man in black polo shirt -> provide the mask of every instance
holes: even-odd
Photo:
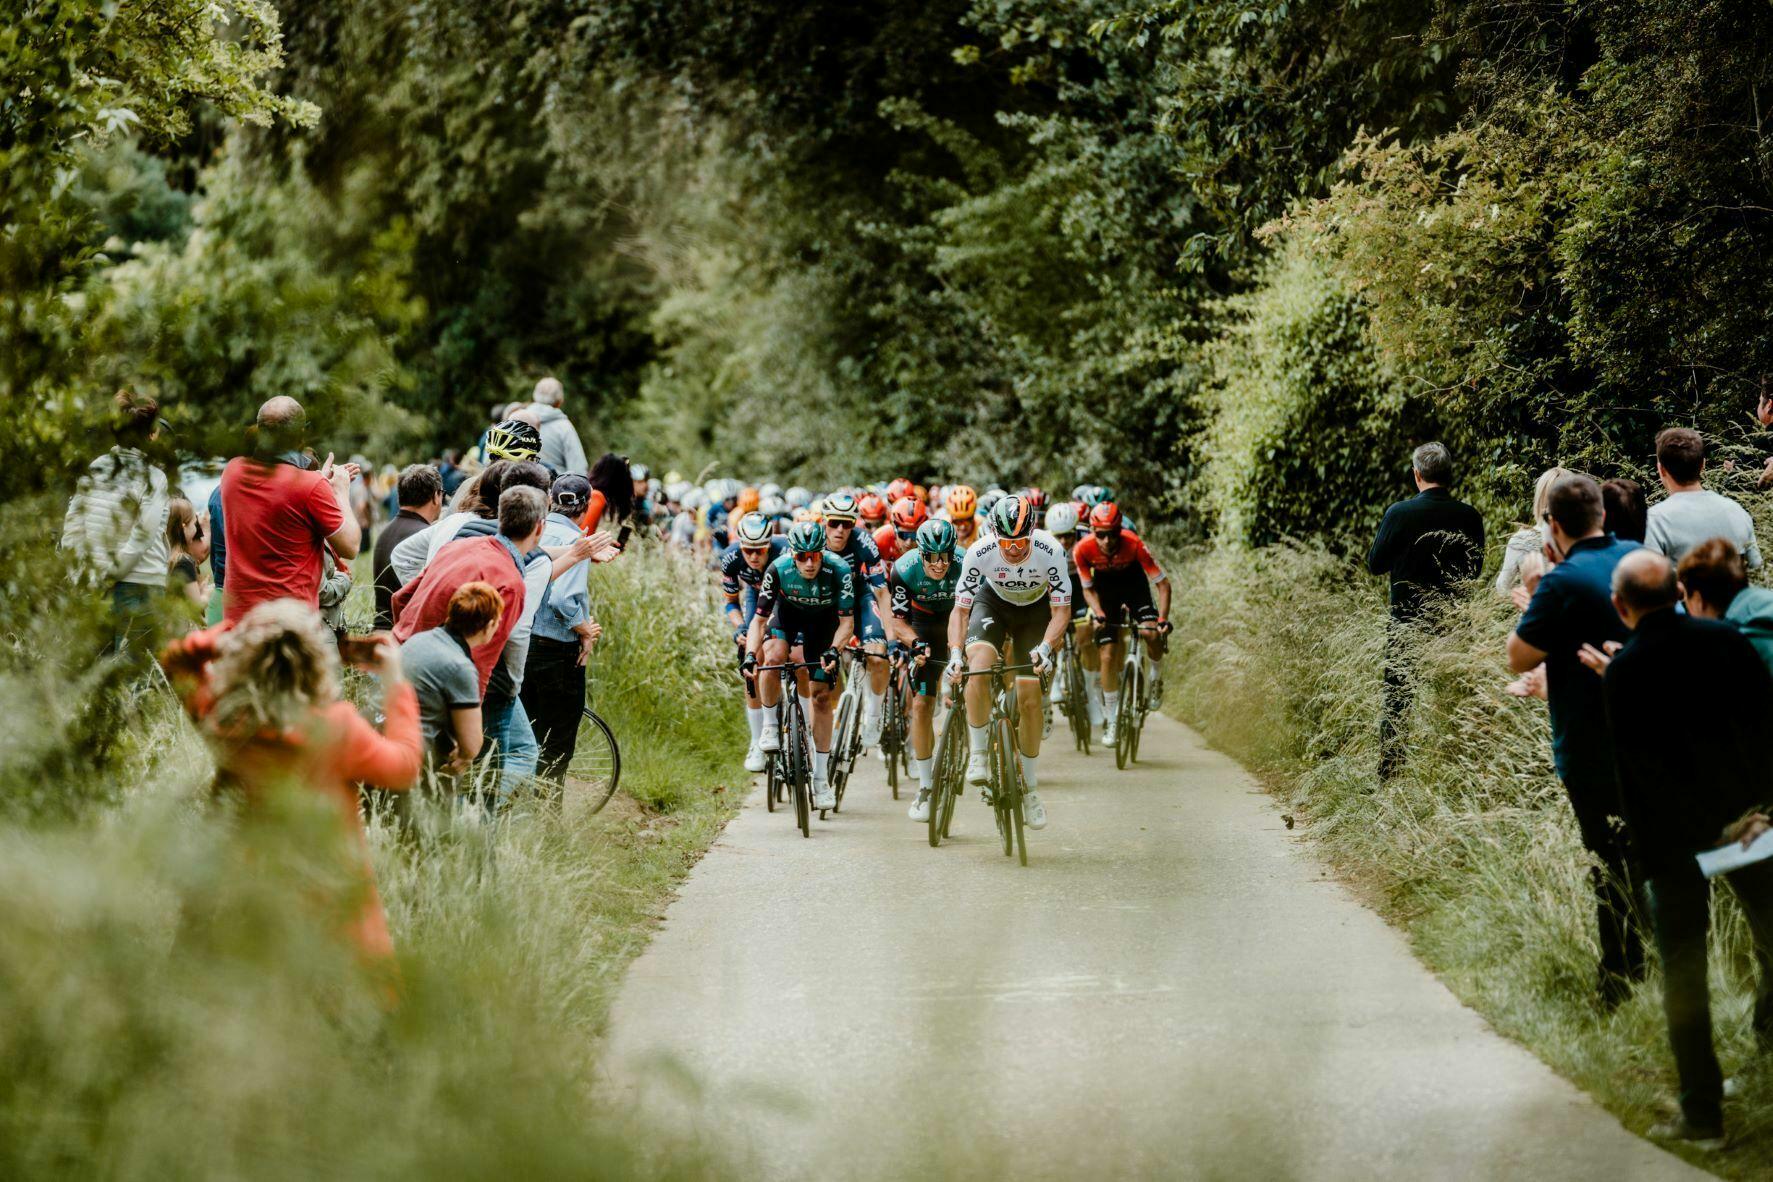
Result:
[[[1630,847],[1647,880],[1651,916],[1664,974],[1664,1006],[1679,1076],[1682,1119],[1655,1126],[1651,1135],[1690,1142],[1700,1148],[1721,1148],[1723,1079],[1713,1047],[1707,977],[1709,887],[1693,856],[1724,843],[1724,829],[1773,796],[1773,769],[1763,751],[1766,722],[1773,714],[1773,680],[1748,640],[1727,624],[1676,613],[1677,575],[1667,557],[1639,549],[1620,560],[1612,576],[1612,601],[1631,636],[1605,670],[1604,693]],[[1753,1021],[1764,1050],[1773,1036],[1773,986],[1766,972],[1773,943],[1773,864],[1763,860],[1728,875],[1751,926],[1762,968]]]
[[[1484,546],[1484,525],[1480,514],[1471,506],[1454,498],[1447,489],[1453,476],[1449,450],[1437,441],[1417,447],[1412,458],[1412,475],[1419,494],[1388,507],[1366,560],[1370,573],[1389,575],[1392,626],[1388,636],[1385,667],[1385,705],[1381,724],[1379,776],[1389,778],[1402,762],[1402,716],[1409,708],[1412,692],[1407,666],[1412,640],[1409,630],[1423,622],[1434,599],[1452,592],[1458,584],[1475,578],[1481,569]]]
[[[405,468],[398,477],[397,494],[400,507],[398,515],[384,526],[375,543],[372,562],[375,592],[375,628],[383,632],[393,628],[391,598],[401,585],[401,580],[393,567],[391,558],[394,546],[438,519],[443,501],[443,482],[438,470],[433,466],[414,464]]]

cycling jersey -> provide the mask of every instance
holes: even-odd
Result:
[[[846,561],[826,551],[819,570],[811,579],[803,577],[795,565],[792,554],[783,554],[769,565],[757,594],[757,613],[770,622],[771,634],[802,650],[802,659],[814,660],[832,645],[841,617],[854,611],[856,599],[853,575]],[[837,673],[814,669],[809,675],[816,681],[833,681]]]
[[[944,627],[954,604],[960,577],[960,562],[950,561],[946,575],[940,580],[933,579],[926,570],[921,553],[914,551],[901,557],[893,564],[889,576],[892,612],[895,617],[913,624],[921,632],[930,622]]]
[[[826,551],[841,558],[853,572],[858,582],[856,590],[859,596],[864,587],[877,588],[886,586],[886,565],[873,535],[858,527],[852,530],[850,539],[842,551]]]
[[[1063,550],[1053,535],[1040,528],[1030,534],[1027,557],[1020,563],[1009,563],[995,539],[982,538],[967,549],[955,600],[960,607],[970,608],[982,589],[988,588],[1005,603],[1016,606],[1029,606],[1045,598],[1054,606],[1069,605],[1071,592]]]
[[[1167,577],[1147,547],[1135,532],[1123,528],[1119,544],[1111,555],[1105,552],[1093,533],[1080,540],[1073,551],[1082,586],[1091,588],[1097,578],[1115,579],[1132,574],[1136,564],[1152,581],[1161,581]]]
[[[761,585],[771,564],[788,550],[786,539],[782,537],[772,537],[768,544],[769,556],[762,568],[754,569],[745,561],[741,546],[735,544],[726,551],[721,561],[722,589],[730,601],[736,601],[744,586],[754,590]]]

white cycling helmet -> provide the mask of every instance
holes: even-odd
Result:
[[[803,508],[811,505],[813,498],[812,492],[803,486],[792,486],[784,493],[784,498],[791,509]]]
[[[767,518],[774,518],[787,516],[789,512],[789,507],[782,497],[778,495],[765,496],[760,502],[759,511]]]
[[[773,482],[765,482],[759,486],[760,497],[766,500],[772,497],[780,497],[783,491],[782,486]]]
[[[1069,502],[1061,501],[1050,506],[1045,514],[1044,525],[1046,530],[1055,535],[1067,535],[1075,532],[1078,527],[1078,516],[1075,506]]]
[[[742,547],[760,547],[767,544],[771,536],[771,525],[764,515],[758,512],[754,512],[747,515],[740,520],[735,531],[737,543]]]

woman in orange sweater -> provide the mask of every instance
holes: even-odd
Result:
[[[217,765],[216,792],[236,794],[249,811],[278,791],[292,789],[323,794],[336,808],[346,854],[362,872],[363,896],[348,931],[367,963],[379,971],[391,971],[392,941],[367,854],[358,801],[358,783],[399,791],[415,784],[422,765],[422,742],[416,691],[402,676],[399,648],[387,634],[375,639],[373,656],[361,666],[380,675],[385,691],[385,727],[378,732],[349,701],[340,700],[338,647],[313,606],[285,598],[257,605],[231,629],[224,626],[191,633],[167,647],[160,660],[186,707],[205,735]]]

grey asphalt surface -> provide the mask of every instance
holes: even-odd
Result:
[[[1335,882],[1248,774],[1176,722],[1152,717],[1138,767],[1117,773],[1110,752],[1084,756],[1050,742],[1040,771],[1051,824],[1029,838],[1029,868],[1002,857],[988,812],[974,796],[958,807],[953,841],[936,850],[887,793],[880,762],[867,756],[840,814],[801,838],[788,812],[766,813],[758,791],[689,878],[652,945],[631,967],[614,1009],[604,1064],[611,1099],[713,1147],[750,1177],[788,1179],[1189,1177],[1239,1179],[1697,1179],[1709,1177],[1636,1136],[1523,1049],[1495,1034],[1417,962],[1400,936]]]

